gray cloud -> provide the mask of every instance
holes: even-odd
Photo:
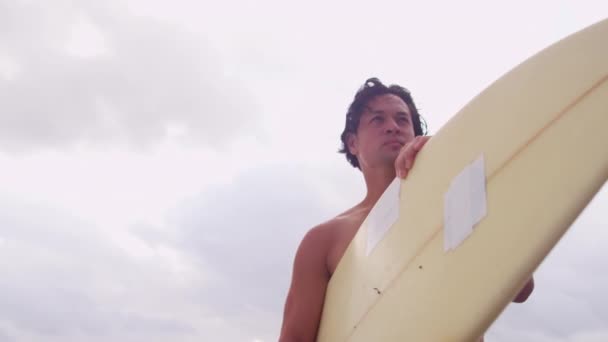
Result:
[[[604,212],[608,195],[608,186],[604,187],[578,218],[567,233],[541,265],[535,273],[536,290],[525,304],[511,304],[492,327],[490,336],[498,341],[549,341],[553,342],[578,341],[596,341],[598,336],[608,336],[608,294],[604,289],[608,288],[608,278],[605,274],[605,245],[608,240],[608,233],[605,229],[608,225]]]
[[[0,329],[0,342],[12,342],[13,340],[8,334],[2,331],[2,329]]]
[[[276,339],[296,247],[304,233],[313,226],[336,214],[336,206],[327,202],[316,176],[301,178],[302,174],[315,175],[314,170],[300,166],[275,166],[249,170],[231,184],[207,189],[198,196],[179,204],[169,217],[166,228],[140,223],[132,226],[126,237],[135,240],[135,246],[117,244],[102,228],[77,218],[77,213],[71,214],[15,198],[0,197],[0,259],[15,261],[0,265],[0,323],[7,322],[15,329],[9,331],[19,340],[28,340],[27,335],[42,340],[76,341],[80,339],[105,341],[118,340],[141,341],[193,340],[252,341],[255,337],[268,342]],[[148,255],[168,250],[180,257],[177,267],[168,259]],[[124,248],[144,251],[133,255]]]
[[[266,331],[258,327],[255,331],[276,336],[290,277],[293,258],[298,242],[307,230],[336,214],[337,209],[326,203],[313,176],[303,179],[299,176],[308,173],[305,169],[293,166],[255,169],[249,170],[232,184],[208,190],[178,207],[172,214],[172,220],[180,232],[175,241],[180,250],[188,251],[201,263],[214,270],[216,277],[197,298],[200,303],[223,317],[238,319],[244,315],[250,320],[258,314],[268,314],[272,320]]]
[[[99,303],[95,296],[83,293],[75,286],[66,289],[66,284],[47,284],[48,277],[41,282],[30,285],[21,284],[15,287],[3,286],[2,305],[6,316],[20,329],[44,336],[67,336],[78,333],[88,336],[105,337],[109,338],[114,335],[137,334],[143,336],[153,334],[167,336],[196,333],[195,329],[187,323],[172,320],[155,318],[153,314],[148,318],[145,313],[135,313],[122,312],[114,305],[105,306]]]
[[[246,90],[237,82],[223,75],[223,67],[213,49],[203,36],[180,29],[176,26],[140,16],[130,15],[127,8],[83,1],[77,8],[70,2],[48,4],[24,2],[3,2],[0,6],[0,57],[8,58],[16,67],[13,78],[0,77],[0,148],[11,151],[26,150],[42,146],[59,147],[83,143],[91,144],[121,141],[143,146],[164,138],[172,127],[182,131],[185,140],[221,145],[255,126],[255,104]],[[68,44],[72,34],[85,35],[80,44],[94,44],[93,48],[106,47],[97,54],[81,56],[70,53]],[[93,32],[102,38],[95,40]]]
[[[153,262],[136,260],[115,245],[96,227],[89,225],[66,213],[14,199],[0,198],[0,259],[5,260],[0,267],[0,322],[9,322],[18,332],[46,338],[54,337],[63,340],[76,335],[112,338],[132,334],[146,337],[140,340],[147,340],[151,336],[186,336],[194,334],[196,330],[190,322],[171,317],[175,312],[175,307],[168,306],[150,311],[142,310],[141,302],[150,302],[149,306],[159,305],[155,297],[159,293],[176,293],[176,286],[163,278],[174,276],[170,271]],[[188,300],[176,296],[180,304]],[[187,297],[189,289],[183,290]]]
[[[295,168],[257,169],[252,170],[229,186],[206,192],[181,210],[183,235],[180,243],[204,260],[215,265],[222,276],[218,283],[217,292],[206,298],[214,308],[229,314],[237,312],[250,305],[266,310],[282,309],[287,279],[291,271],[290,266],[298,240],[307,230],[329,218],[331,209],[325,207],[319,192],[315,190],[315,184],[297,177],[302,171]]]

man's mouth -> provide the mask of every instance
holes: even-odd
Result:
[[[404,144],[404,143],[398,140],[390,140],[386,142],[385,141],[384,145],[396,145],[403,146]]]

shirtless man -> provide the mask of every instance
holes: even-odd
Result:
[[[367,188],[367,193],[364,199],[352,208],[332,219],[313,228],[306,233],[299,246],[295,256],[291,284],[286,301],[279,342],[314,342],[316,338],[321,317],[327,285],[347,247],[375,203],[395,177],[405,178],[412,167],[417,153],[429,139],[411,96],[407,90],[397,85],[387,87],[374,77],[366,81],[357,93],[346,115],[346,125],[341,137],[343,145],[340,152],[345,153],[348,161],[362,172]],[[524,302],[535,287],[532,278],[513,301]]]

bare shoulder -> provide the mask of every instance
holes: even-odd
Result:
[[[359,209],[354,207],[310,229],[304,237],[303,241],[317,242],[329,244],[330,245],[340,233],[343,230],[352,227],[353,219],[354,217],[356,221],[360,215],[358,215]]]
[[[317,243],[326,243],[330,241],[333,233],[334,233],[336,225],[338,224],[338,218],[333,218],[318,225],[308,230],[304,237],[301,241],[313,241]]]
[[[314,249],[316,254],[324,254],[322,252],[328,253],[336,243],[340,241],[344,231],[353,227],[353,216],[350,209],[349,210],[310,229],[304,236],[300,245],[300,249],[307,249],[309,248]]]
[[[322,256],[324,259],[334,243],[337,232],[336,231],[340,225],[340,219],[336,217],[320,224],[308,230],[308,231],[301,240],[297,253],[306,255],[311,254],[310,259],[315,259],[318,261]]]

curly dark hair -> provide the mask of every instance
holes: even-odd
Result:
[[[366,80],[364,84],[360,87],[348,109],[346,116],[346,121],[344,130],[341,135],[342,146],[338,153],[346,153],[346,158],[352,166],[360,169],[360,165],[356,156],[350,153],[347,146],[347,138],[350,133],[356,134],[359,124],[360,118],[370,101],[374,98],[381,95],[390,94],[396,95],[404,101],[408,106],[411,112],[415,136],[427,135],[427,125],[424,119],[419,113],[410,93],[407,89],[398,85],[385,86],[378,78],[373,77]]]

